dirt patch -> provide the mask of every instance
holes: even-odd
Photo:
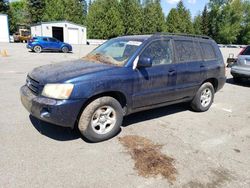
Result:
[[[119,140],[122,144],[128,151],[132,157],[132,158],[135,162],[135,168],[138,172],[138,174],[144,177],[155,177],[159,175],[161,175],[165,178],[172,184],[176,179],[177,170],[176,169],[173,163],[174,163],[174,159],[165,155],[165,154],[161,153],[160,149],[162,148],[162,145],[159,145],[155,144],[150,140],[143,137],[130,135],[132,136],[128,136],[120,137]]]

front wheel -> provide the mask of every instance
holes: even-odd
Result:
[[[213,102],[214,98],[214,93],[215,93],[213,85],[210,82],[206,82],[200,87],[191,103],[191,105],[192,109],[198,112],[203,112],[208,110],[211,106]]]
[[[68,53],[69,52],[69,48],[65,46],[63,47],[62,48],[62,52],[64,53]]]
[[[93,142],[98,142],[106,140],[113,137],[119,132],[123,119],[123,111],[121,106],[119,102],[115,99],[111,97],[102,97],[93,101],[88,105],[86,107],[83,111],[81,115],[79,120],[78,127],[82,135],[90,141]]]

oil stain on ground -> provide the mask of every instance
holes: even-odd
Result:
[[[128,151],[132,158],[135,162],[135,168],[138,172],[138,174],[144,177],[155,177],[159,175],[163,176],[165,178],[171,183],[176,180],[176,177],[177,171],[173,163],[174,163],[174,159],[165,155],[165,154],[161,153],[160,149],[162,148],[162,145],[159,145],[155,144],[150,140],[146,138],[138,136],[131,135],[129,136],[120,137],[119,140],[122,144]]]
[[[185,188],[218,188],[222,187],[225,183],[235,179],[234,176],[232,176],[228,170],[224,169],[212,169],[211,172],[212,176],[210,181],[209,182],[203,183],[196,181],[191,181],[182,187]]]

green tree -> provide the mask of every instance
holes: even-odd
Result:
[[[194,26],[194,33],[198,35],[203,35],[202,26],[202,17],[200,14],[198,15],[194,18],[193,28]]]
[[[249,1],[245,1],[243,5],[244,8],[243,19],[241,26],[242,27],[240,37],[238,39],[238,43],[243,44],[250,44],[250,3]]]
[[[201,16],[201,30],[203,35],[209,35],[209,15],[206,4],[205,6]]]
[[[173,8],[174,9],[171,9],[166,19],[166,30],[171,33],[179,33],[180,31],[180,25],[179,25],[181,21],[180,22],[181,17],[180,19],[177,9]]]
[[[29,15],[29,17],[30,21],[28,21],[32,24],[33,23],[37,23],[42,21],[43,14],[45,5],[45,0],[27,0],[27,8]]]
[[[157,32],[161,32],[165,30],[165,17],[161,7],[160,0],[157,0],[149,2],[146,3],[144,8],[143,9],[143,32],[144,34],[148,34]]]
[[[88,33],[89,37],[92,38],[106,39],[114,37],[121,35],[123,35],[125,29],[123,25],[122,16],[120,9],[120,5],[118,0],[94,0],[89,8],[89,12],[87,17],[87,21]]]
[[[5,0],[0,0],[0,13],[7,14],[9,10],[9,1]]]
[[[120,1],[123,24],[124,28],[125,28],[124,33],[125,35],[140,34],[142,31],[142,20],[143,22],[142,8],[138,0],[122,0]]]
[[[241,25],[243,18],[243,5],[241,0],[234,0],[224,5],[223,6],[221,13],[221,20],[218,24],[218,36],[217,38],[220,43],[226,43],[231,44],[237,42],[237,39],[240,34],[241,29]]]
[[[189,10],[185,8],[185,7],[182,1],[181,1],[177,4],[177,8],[171,10],[166,20],[167,30],[168,32],[181,33],[193,33],[194,31],[193,25],[191,19],[191,14]]]
[[[73,22],[79,24],[84,24],[85,22],[84,10],[84,6],[81,1],[75,0],[46,0],[45,10],[44,13],[43,17],[43,21],[56,21],[65,20]]]
[[[10,33],[14,33],[18,29],[18,25],[28,25],[29,20],[27,19],[28,17],[28,12],[26,11],[27,9],[26,7],[27,5],[25,0],[21,0],[19,1],[15,1],[10,3],[10,9],[9,13],[10,19]]]

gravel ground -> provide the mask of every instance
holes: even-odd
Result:
[[[0,57],[0,103],[0,139],[0,187],[8,188],[15,187],[82,187],[86,188],[101,187],[136,187],[140,188],[145,187],[180,187],[189,188],[250,187],[250,107],[250,83],[246,82],[240,85],[234,83],[227,69],[228,80],[223,89],[216,94],[215,101],[210,110],[204,113],[196,113],[190,110],[187,105],[181,104],[134,114],[126,117],[120,135],[110,140],[96,144],[91,144],[84,141],[77,131],[48,124],[37,120],[31,117],[21,104],[19,96],[19,88],[24,84],[27,72],[40,65],[79,58],[90,51],[95,46],[74,46],[74,52],[69,54],[55,53],[45,53],[37,54],[28,52],[24,44],[8,44],[0,43],[0,50],[7,49],[8,57]],[[153,176],[142,176],[136,168],[134,159],[119,140],[130,135],[139,136],[161,147],[157,149],[159,156],[165,155],[172,159],[175,171],[175,180],[171,182],[159,175]],[[226,48],[223,53],[226,58],[230,52]]]

